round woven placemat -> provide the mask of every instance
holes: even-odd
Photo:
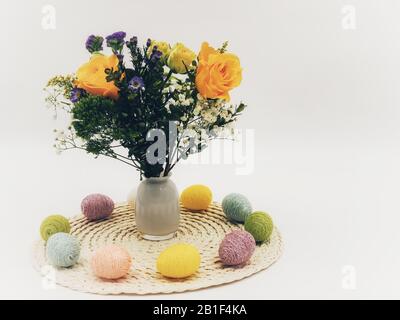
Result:
[[[225,217],[219,204],[214,203],[206,211],[198,212],[191,212],[182,207],[180,227],[175,237],[170,240],[158,242],[149,241],[142,239],[136,227],[133,207],[127,204],[117,205],[110,219],[98,222],[89,222],[81,215],[71,219],[72,234],[78,238],[81,244],[81,256],[79,262],[74,267],[65,269],[55,269],[54,277],[57,284],[78,291],[99,294],[154,294],[182,292],[219,285],[236,281],[247,277],[269,267],[278,259],[282,251],[283,246],[280,234],[276,227],[269,242],[258,246],[248,264],[241,267],[226,267],[219,261],[218,252],[219,244],[227,233],[242,226],[228,221]],[[172,244],[178,242],[185,242],[195,245],[200,251],[202,260],[199,271],[193,276],[183,280],[173,280],[165,278],[156,271],[156,260],[160,252]],[[91,271],[89,261],[92,254],[97,248],[109,244],[117,244],[128,250],[133,258],[133,264],[130,272],[126,278],[114,281],[107,281],[96,278]],[[48,268],[45,252],[45,243],[41,241],[34,246],[34,264],[36,269],[43,273],[48,273]]]

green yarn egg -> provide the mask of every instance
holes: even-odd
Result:
[[[65,233],[69,233],[71,228],[70,224],[68,219],[60,215],[52,215],[48,217],[42,222],[42,223],[40,227],[40,233],[43,240],[47,241],[49,237],[53,235],[54,234],[62,232]]]
[[[250,203],[246,197],[241,194],[235,193],[231,193],[224,197],[222,203],[222,207],[223,211],[229,220],[232,220],[238,222],[244,222],[249,215],[250,215],[252,211],[252,207]]]
[[[252,234],[256,242],[263,242],[269,240],[273,230],[274,226],[273,221],[269,214],[265,213],[266,212],[257,211],[248,216],[245,222],[245,230]]]

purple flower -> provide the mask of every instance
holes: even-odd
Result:
[[[134,76],[129,82],[128,88],[132,91],[134,92],[138,91],[143,88],[144,88],[144,82],[142,78],[138,76]]]
[[[150,57],[150,61],[154,63],[156,63],[160,60],[162,56],[162,52],[157,50],[156,48],[152,53]]]
[[[103,47],[102,47],[104,39],[100,36],[91,35],[87,38],[85,45],[87,50],[91,53],[103,50]]]
[[[126,33],[122,31],[118,31],[120,32],[116,32],[106,37],[107,43],[110,47],[111,46],[110,44],[118,43],[119,44],[124,41],[125,37],[126,37]]]
[[[70,99],[72,103],[77,103],[79,100],[81,96],[84,92],[84,90],[79,88],[75,88],[77,87],[73,88],[71,92]]]
[[[146,43],[146,46],[149,47],[151,46],[152,40],[150,39],[148,39]]]
[[[128,42],[127,40],[127,45],[129,45],[133,47],[136,47],[138,42],[138,38],[135,36],[133,36]]]

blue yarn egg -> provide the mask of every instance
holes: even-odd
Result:
[[[236,193],[232,193],[226,196],[225,196],[222,202],[222,207],[223,211],[228,219],[238,222],[244,222],[248,216],[252,213],[252,207],[248,199],[244,196],[240,194]]]
[[[46,249],[47,258],[50,264],[56,267],[70,267],[76,264],[79,258],[80,254],[80,246],[78,240],[74,237],[66,233],[56,233],[49,238],[47,242]]]

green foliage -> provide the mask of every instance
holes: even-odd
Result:
[[[72,124],[76,132],[77,136],[85,140],[90,140],[97,136],[102,137],[112,134],[113,119],[116,109],[115,104],[112,100],[104,98],[100,96],[93,96],[89,95],[82,98],[77,102],[72,110],[73,120]]]

